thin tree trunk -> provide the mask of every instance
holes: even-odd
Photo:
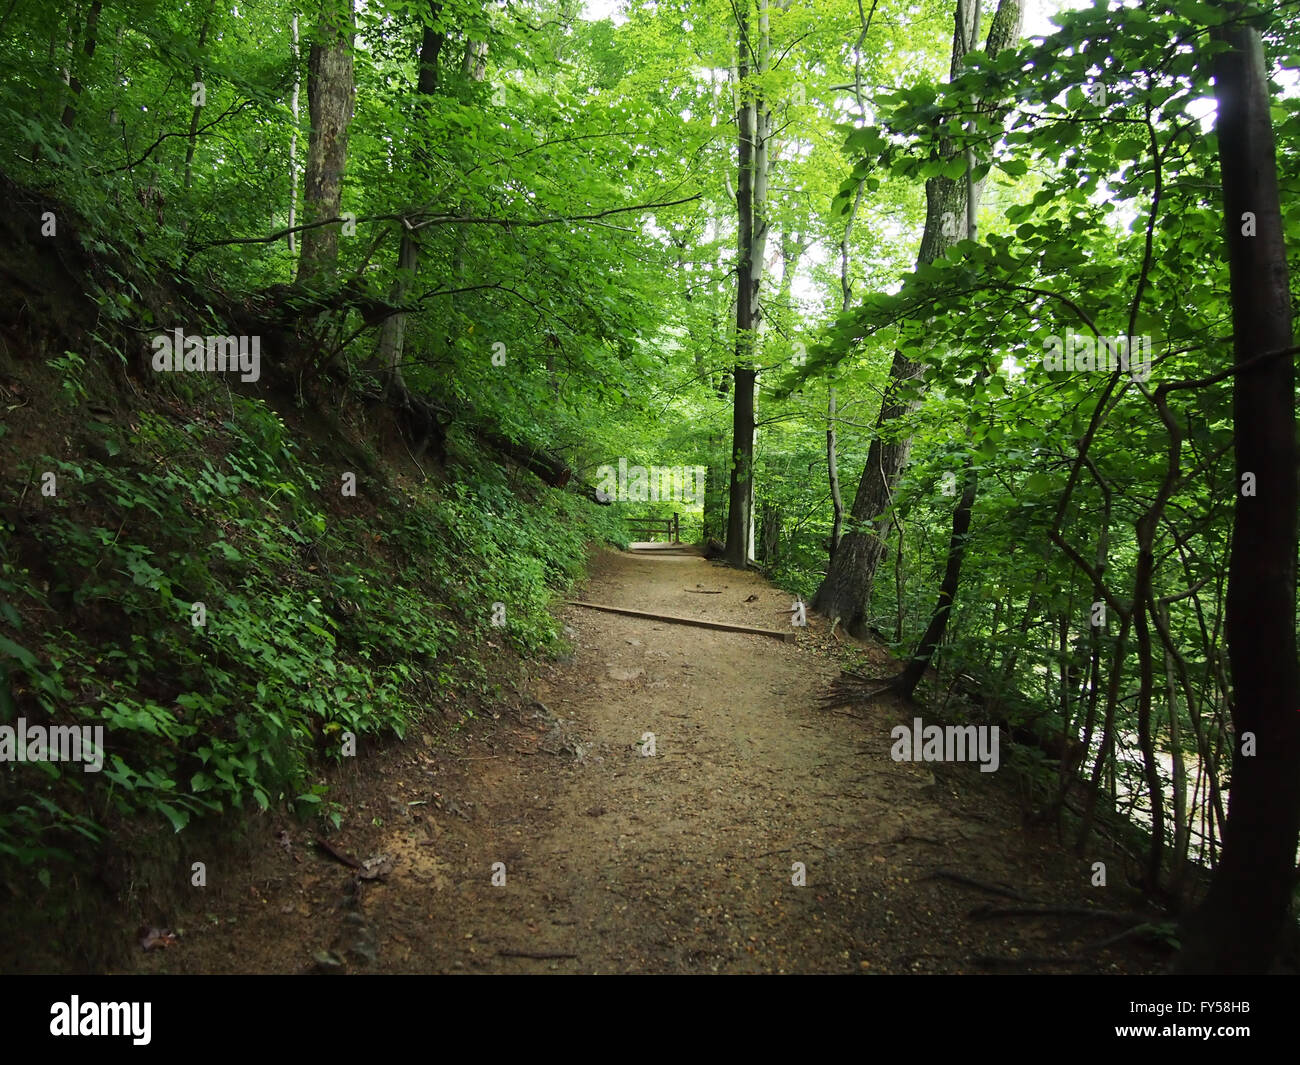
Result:
[[[829,557],[833,558],[839,547],[842,536],[844,513],[838,469],[836,420],[837,406],[836,388],[832,385],[828,387],[827,442],[827,470],[833,510],[831,538],[829,544]],[[841,311],[848,312],[853,297],[849,266],[849,246],[856,215],[863,197],[865,186],[865,180],[858,183],[851,208],[845,225],[840,244],[841,274]],[[864,25],[863,36],[867,30]]]
[[[202,105],[194,103],[191,113],[184,166],[183,187],[188,190],[192,184],[192,167],[196,149],[197,133]],[[202,56],[216,4],[216,0],[211,0],[201,22],[198,43],[199,58]],[[202,70],[197,61],[192,70],[193,83],[202,84]],[[295,118],[296,116],[296,83],[295,85]],[[296,37],[296,15],[295,17],[295,39]]]
[[[292,55],[294,67],[294,80],[291,98],[291,110],[293,121],[289,151],[290,173],[290,185],[288,211],[288,227],[290,231],[287,238],[289,253],[294,254],[297,249],[296,235],[293,231],[296,221],[296,208],[298,189],[297,151],[300,110],[301,61],[299,31],[299,15],[295,12],[292,17],[291,25],[292,41]]]
[[[891,688],[901,698],[910,699],[929,665],[935,651],[943,639],[959,584],[961,571],[978,484],[972,458],[968,455],[965,471],[963,493],[953,514],[952,528],[944,576],[940,586],[937,602],[927,627],[912,657]]]
[[[767,70],[770,46],[768,27],[768,0],[757,0],[758,20],[756,40],[751,39],[746,0],[743,7],[736,7],[738,28],[738,180],[737,184],[738,240],[736,337],[733,403],[732,461],[730,470],[727,533],[725,558],[731,565],[744,568],[752,556],[753,471],[755,418],[754,406],[756,371],[753,367],[761,318],[758,297],[763,273],[768,224],[766,216],[770,117],[764,102],[747,82],[754,59],[753,73],[760,78]]]
[[[829,554],[832,559],[841,541],[844,510],[840,488],[838,469],[836,424],[837,408],[837,398],[835,386],[828,386],[827,420],[827,462],[828,478],[833,510],[832,530],[829,545]]]
[[[87,15],[84,34],[83,59],[80,72],[85,74],[96,50],[98,22],[102,7],[101,0],[94,0]],[[70,55],[69,64],[65,70],[64,77],[71,93],[61,117],[61,123],[67,130],[74,126],[77,110],[75,105],[83,87],[77,71],[73,69]]]
[[[1169,728],[1170,750],[1172,761],[1174,837],[1170,888],[1175,897],[1181,892],[1189,841],[1189,825],[1187,811],[1187,774],[1180,730],[1177,689],[1172,656],[1166,648],[1164,654]],[[1193,709],[1189,706],[1189,717]]]

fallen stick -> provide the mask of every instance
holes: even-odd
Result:
[[[722,594],[721,590],[686,589],[685,589],[683,591],[695,594]]]
[[[697,558],[701,557],[698,552],[681,550],[649,549],[633,549],[628,552],[630,554],[638,554],[647,557],[651,556],[680,557],[688,557]]]
[[[322,838],[318,837],[315,841],[317,846],[332,858],[344,865],[357,870],[364,869],[362,863],[340,851]]]
[[[783,632],[742,625],[652,613],[633,609],[565,599],[565,604],[657,621],[689,625],[715,630],[769,636],[787,642],[795,642],[797,636],[792,632]]]

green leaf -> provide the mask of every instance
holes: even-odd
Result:
[[[32,670],[38,665],[38,660],[30,651],[4,636],[0,636],[0,651],[16,659],[25,669]]]
[[[1024,488],[1026,492],[1036,495],[1048,495],[1055,486],[1056,482],[1052,476],[1044,473],[1032,473],[1025,479]]]
[[[179,833],[188,823],[190,818],[188,812],[177,809],[166,803],[159,802],[155,804],[157,809],[164,814],[173,827],[175,832]]]

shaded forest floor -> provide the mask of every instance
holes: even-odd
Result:
[[[178,972],[429,971],[962,973],[1004,971],[1133,973],[1159,970],[1166,955],[1131,938],[1096,949],[1134,922],[1094,915],[989,916],[978,909],[1026,907],[1026,903],[988,890],[1000,884],[1036,905],[1130,911],[1138,905],[1115,855],[1070,853],[1051,829],[1024,826],[1004,746],[1000,772],[981,774],[976,764],[893,762],[889,729],[924,713],[884,701],[864,711],[822,710],[818,701],[850,650],[829,639],[818,618],[791,643],[561,606],[574,653],[558,662],[528,664],[514,705],[496,707],[452,735],[416,734],[339,775],[334,796],[346,809],[342,830],[328,837],[339,856],[370,866],[354,870],[316,845],[316,831],[289,818],[255,820],[250,866],[209,872],[224,888],[167,919],[183,935],[173,948],[137,954],[141,970]],[[581,597],[594,602],[773,628],[789,625],[790,598],[761,579],[690,556],[651,557],[602,550]],[[1106,860],[1110,887],[1091,887],[1091,865]],[[644,757],[636,745],[653,732],[656,753]],[[806,887],[792,884],[794,862],[806,867]],[[493,885],[494,863],[504,863],[505,885]]]

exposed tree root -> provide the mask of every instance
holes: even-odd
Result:
[[[1007,886],[981,881],[953,871],[942,869],[938,869],[919,879],[944,879],[980,890],[989,893],[1031,904],[1037,905],[1036,901]]]
[[[827,707],[843,705],[862,705],[868,703],[882,695],[891,694],[901,694],[899,688],[903,677],[901,673],[891,678],[872,677],[858,671],[844,670],[841,674],[831,685],[828,691],[822,698],[822,705]]]

